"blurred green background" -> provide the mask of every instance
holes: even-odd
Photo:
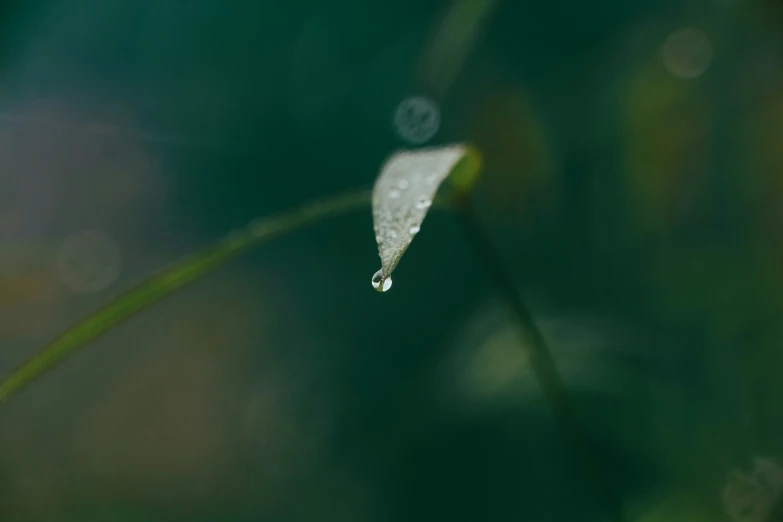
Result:
[[[6,0],[0,7],[0,373],[6,374],[60,331],[161,267],[253,220],[317,197],[372,184],[386,155],[406,145],[391,124],[396,105],[411,95],[427,95],[440,106],[441,125],[432,145],[467,140],[483,151],[485,171],[474,194],[478,213],[542,328],[615,493],[634,521],[727,520],[720,492],[731,469],[748,469],[754,457],[783,458],[783,321],[783,206],[783,4],[776,0],[473,1],[476,17],[448,17],[455,2],[415,0]],[[0,408],[0,521],[46,522],[514,520],[601,520],[603,516],[564,433],[542,399],[514,333],[515,326],[450,212],[432,212],[384,295],[372,291],[369,278],[380,267],[369,209],[315,225],[264,245],[114,330]],[[101,232],[99,245],[87,242],[66,265],[78,273],[109,273],[100,288],[76,288],[62,268],[62,244],[84,229]]]

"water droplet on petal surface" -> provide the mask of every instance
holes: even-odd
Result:
[[[389,197],[392,199],[396,199],[400,197],[400,193],[399,190],[394,189],[389,192]]]
[[[414,225],[415,226],[411,226],[409,230],[410,234],[415,234],[419,232],[420,230],[420,226]]]
[[[416,207],[419,209],[425,209],[431,206],[431,200],[427,198],[423,198],[418,201],[417,200]]]

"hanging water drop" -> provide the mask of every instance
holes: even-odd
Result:
[[[416,207],[419,209],[425,209],[431,206],[432,203],[430,199],[426,198],[423,198],[418,201],[417,200]]]
[[[420,226],[416,225],[410,226],[409,233],[413,235],[418,233],[420,230]]]
[[[388,291],[391,287],[392,281],[391,277],[384,278],[382,270],[378,270],[372,277],[372,284],[373,288],[380,292],[384,292]]]
[[[396,199],[400,197],[400,193],[399,190],[394,189],[389,192],[389,198],[392,199]]]

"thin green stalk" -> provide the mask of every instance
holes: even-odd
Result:
[[[610,488],[600,460],[594,453],[589,443],[550,350],[533,317],[515,288],[514,282],[479,221],[466,194],[455,201],[464,230],[476,253],[495,286],[516,316],[518,323],[521,343],[540,387],[547,402],[566,432],[582,462],[586,477],[610,519],[615,522],[626,522],[627,519],[623,512],[622,504]]]
[[[371,199],[371,191],[363,189],[350,193],[321,199],[285,213],[257,221],[242,230],[233,233],[217,243],[165,269],[114,299],[58,336],[41,350],[25,362],[0,383],[0,404],[52,367],[113,327],[192,282],[246,250],[278,236],[324,219],[369,206]]]

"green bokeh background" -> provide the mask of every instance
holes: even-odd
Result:
[[[483,151],[485,170],[474,195],[479,216],[547,336],[613,489],[633,520],[726,520],[720,494],[727,474],[759,456],[783,458],[781,327],[783,276],[779,198],[783,197],[783,5],[771,0],[549,2],[498,0],[447,91],[439,94],[418,77],[423,52],[452,2],[356,0],[66,0],[9,2],[0,7],[0,370],[5,375],[53,335],[155,270],[251,221],[318,197],[372,184],[386,155],[404,144],[391,123],[395,106],[408,95],[425,94],[437,99],[443,124],[433,144],[467,140]],[[393,290],[381,296],[370,289],[370,276],[380,267],[368,211],[326,221],[266,244],[106,335],[0,409],[0,521],[192,521],[601,520],[603,516],[563,432],[541,398],[513,337],[514,325],[449,212],[432,213],[395,273]],[[123,255],[123,273],[114,284],[96,294],[72,294],[57,279],[52,256],[62,238],[84,228],[100,230],[115,239]],[[661,50],[668,35],[683,27],[699,27],[710,39],[713,61],[699,79],[676,78],[664,66]]]

